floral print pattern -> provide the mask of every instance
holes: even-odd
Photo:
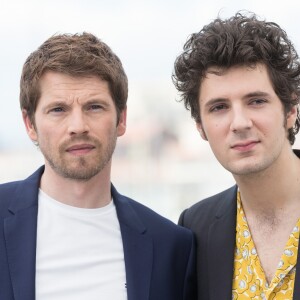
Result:
[[[295,277],[299,237],[300,219],[299,219],[290,236],[280,260],[275,274],[270,284],[267,283],[264,272],[254,245],[244,212],[241,204],[240,193],[238,193],[237,200],[237,213],[236,236],[236,246],[234,260],[234,271],[232,293],[232,299],[245,300],[253,299],[268,300],[288,300],[293,298],[293,293]]]

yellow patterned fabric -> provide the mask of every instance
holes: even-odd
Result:
[[[238,192],[237,207],[236,242],[236,247],[234,259],[234,271],[232,291],[233,294],[232,299],[244,300],[255,299],[269,300],[273,299],[278,300],[283,299],[288,300],[293,298],[293,293],[295,277],[299,238],[300,218],[290,235],[274,276],[269,286],[266,280],[264,272],[258,257],[241,203],[240,196]]]

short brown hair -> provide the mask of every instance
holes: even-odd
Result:
[[[232,17],[224,20],[217,18],[197,33],[192,34],[185,44],[183,53],[176,58],[174,72],[172,78],[175,85],[179,92],[180,92],[186,108],[191,110],[191,115],[197,122],[201,122],[199,102],[199,95],[201,87],[201,83],[209,68],[215,66],[225,70],[233,66],[243,65],[248,66],[254,66],[259,63],[264,64],[267,68],[275,92],[281,101],[283,105],[285,113],[289,112],[291,108],[299,103],[300,87],[300,64],[298,55],[292,43],[284,30],[279,27],[276,23],[259,20],[256,15],[247,12],[243,14],[239,12]],[[295,140],[295,136],[299,130],[300,124],[299,109],[297,119],[293,128],[289,129],[288,134],[288,139],[292,145]]]
[[[30,119],[34,123],[34,116],[40,95],[39,81],[45,71],[53,71],[76,77],[95,75],[103,80],[108,82],[111,95],[116,107],[118,119],[121,111],[125,109],[128,95],[128,80],[120,60],[105,43],[92,34],[85,32],[81,34],[60,34],[52,36],[27,58],[23,67],[20,83],[20,103],[21,109],[26,111]]]

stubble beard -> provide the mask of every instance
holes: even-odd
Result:
[[[276,162],[281,154],[285,142],[289,142],[288,139],[287,116],[285,115],[284,117],[282,130],[283,129],[286,133],[278,136],[280,137],[281,135],[281,141],[279,138],[274,145],[275,145],[264,159],[257,161],[257,159],[251,164],[246,167],[237,170],[232,168],[231,170],[227,169],[229,171],[234,175],[241,176],[248,176],[249,178],[253,178],[257,179],[259,175],[260,176],[264,176],[265,172]]]
[[[78,138],[73,138],[61,144],[58,149],[58,155],[55,155],[55,152],[52,147],[48,147],[47,150],[41,148],[42,153],[52,169],[58,174],[63,177],[71,180],[80,181],[88,181],[96,175],[100,173],[110,161],[113,153],[115,149],[117,137],[115,136],[111,137],[108,143],[105,147],[96,139],[86,136]],[[96,150],[91,151],[97,151],[97,153],[93,154],[92,157],[86,156],[75,156],[70,158],[66,158],[67,152],[66,154],[66,150],[70,144],[75,142],[82,143],[90,143],[94,145]]]

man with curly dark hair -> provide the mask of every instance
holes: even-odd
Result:
[[[300,125],[298,106],[300,91],[300,62],[295,48],[284,30],[275,23],[266,21],[251,13],[239,12],[229,19],[223,19],[219,17],[203,28],[200,32],[192,34],[186,43],[182,54],[176,58],[173,81],[180,94],[186,108],[190,110],[202,138],[208,141],[214,154],[221,165],[233,175],[237,185],[229,189],[197,203],[183,212],[179,220],[180,224],[193,230],[197,239],[198,299],[300,299],[300,262],[297,263],[300,220],[300,151],[291,149]]]

